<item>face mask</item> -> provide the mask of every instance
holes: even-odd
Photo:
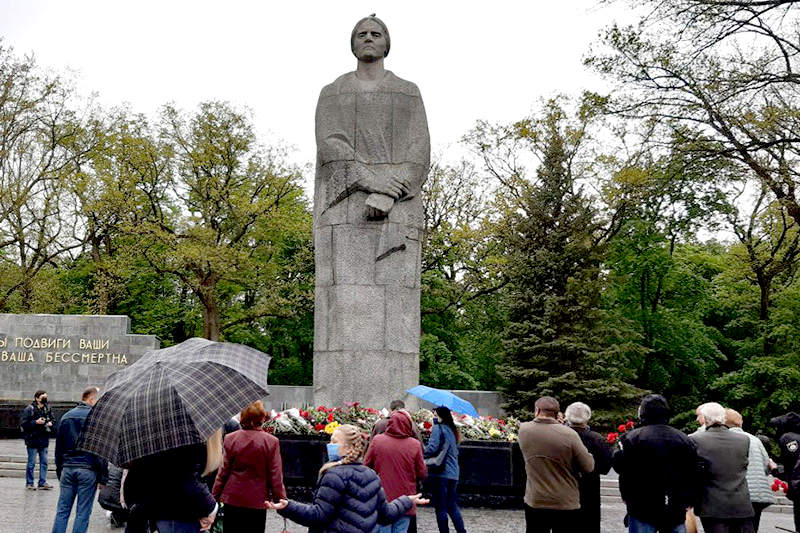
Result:
[[[339,450],[339,444],[331,443],[327,443],[327,453],[329,461],[336,461],[340,459]]]
[[[40,400],[42,404],[47,404],[47,397],[41,397]]]

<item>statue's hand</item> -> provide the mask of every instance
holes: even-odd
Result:
[[[365,201],[366,211],[365,215],[368,220],[380,220],[386,217],[394,204],[395,200],[390,196],[380,193],[371,193]]]
[[[409,176],[405,174],[401,174],[400,176],[392,177],[391,180],[392,182],[397,184],[401,189],[402,192],[401,197],[406,196],[409,192],[411,188],[410,182],[411,180]]]
[[[363,178],[359,181],[360,188],[368,192],[384,194],[395,200],[408,193],[408,187],[400,180],[394,177],[390,178],[387,184],[375,177],[371,176]]]

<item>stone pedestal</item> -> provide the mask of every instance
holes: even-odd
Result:
[[[350,402],[377,408],[386,407],[392,399],[405,399],[410,406],[416,406],[416,400],[404,392],[419,383],[420,296],[419,275],[420,250],[418,229],[404,226],[404,246],[379,260],[381,236],[385,234],[388,221],[369,221],[362,217],[351,217],[350,223],[326,224],[315,228],[316,289],[315,293],[314,384],[315,404],[335,406]],[[331,211],[346,210],[348,202],[363,205],[365,193],[356,193]],[[415,199],[399,207],[398,212],[418,207]]]
[[[135,362],[146,352],[161,347],[157,336],[130,334],[130,320],[127,316],[111,315],[0,314],[0,400],[31,400],[35,391],[39,389],[46,390],[51,401],[73,402],[79,400],[84,388],[92,385],[102,387],[107,377]]]

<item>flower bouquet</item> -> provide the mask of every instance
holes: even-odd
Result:
[[[319,435],[332,434],[339,425],[346,424],[354,425],[364,432],[369,433],[376,422],[383,416],[389,416],[389,411],[361,407],[357,402],[340,407],[317,406],[302,409],[294,408],[278,412],[271,411],[269,418],[264,425],[265,430],[274,434]],[[515,418],[476,417],[454,413],[454,421],[465,440],[488,440],[516,442],[520,422]],[[433,426],[434,417],[432,411],[424,408],[410,413],[413,422],[425,437],[429,436]]]

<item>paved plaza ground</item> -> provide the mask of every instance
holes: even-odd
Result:
[[[49,491],[29,491],[24,489],[24,479],[0,477],[0,533],[47,533],[51,530],[59,492],[57,483],[52,472],[48,480],[55,488]],[[462,511],[468,533],[524,533],[524,513],[520,510],[500,510],[484,508],[464,508]],[[602,533],[618,533],[626,531],[621,522],[626,512],[623,503],[604,502],[602,509]],[[781,532],[775,526],[792,530],[792,514],[768,512],[763,514],[761,532],[774,533]],[[111,528],[102,508],[96,502],[90,522],[89,533],[123,533],[123,528]],[[419,509],[418,533],[438,533],[432,507]],[[24,455],[24,444],[19,440],[0,440],[0,455]],[[273,512],[269,512],[265,533],[280,533],[284,521]],[[305,533],[308,529],[290,522],[287,530],[292,533]],[[53,449],[52,445],[49,451],[52,457]]]
[[[51,529],[58,496],[57,481],[50,481],[57,486],[52,491],[24,491],[24,480],[15,478],[0,478],[0,533],[47,533]],[[498,510],[482,508],[466,508],[462,510],[468,533],[500,533],[525,532],[523,511],[511,510]],[[616,533],[623,532],[622,519],[624,515],[624,505],[617,503],[603,503],[602,533]],[[792,515],[777,513],[763,513],[761,532],[780,532],[775,526],[792,529]],[[104,511],[99,505],[95,504],[90,523],[89,533],[107,533],[112,532],[123,533],[123,529],[114,529],[109,526]],[[432,509],[421,509],[418,521],[420,533],[436,533],[437,529]],[[284,521],[274,513],[270,511],[267,522],[266,533],[279,533]],[[305,533],[307,528],[290,523],[288,529],[292,533]]]

